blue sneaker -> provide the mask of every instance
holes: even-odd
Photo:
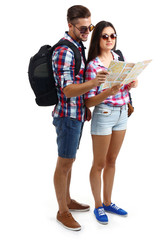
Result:
[[[103,203],[103,206],[104,210],[108,212],[117,214],[123,216],[127,216],[128,214],[126,211],[116,206],[116,205],[112,203],[108,206],[105,206]]]
[[[96,218],[99,223],[104,224],[108,224],[108,218],[105,212],[103,207],[98,207],[100,208],[95,208],[94,213]]]

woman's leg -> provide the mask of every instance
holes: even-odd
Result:
[[[123,130],[121,131],[113,131],[111,136],[110,145],[108,149],[106,160],[106,162],[103,174],[104,189],[103,192],[103,200],[105,205],[108,206],[111,204],[111,197],[113,185],[115,172],[115,162],[123,142],[126,131],[127,130]]]
[[[112,132],[111,139],[107,154],[105,168],[104,167],[103,178],[104,185],[103,192],[103,201],[106,206],[109,206],[111,203],[111,198],[113,185],[115,172],[115,162],[123,142],[126,131],[127,130],[122,130],[124,131],[114,131]]]
[[[93,149],[93,155],[94,159],[93,160],[93,164],[90,173],[90,179],[91,187],[95,202],[95,208],[102,206],[101,195],[101,174],[103,167],[104,169],[106,158],[106,156],[108,149],[110,143],[111,135],[100,136],[98,135],[92,135]]]

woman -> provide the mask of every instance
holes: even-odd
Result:
[[[115,170],[115,162],[123,142],[126,131],[127,125],[128,111],[129,95],[128,91],[133,87],[137,87],[137,79],[129,85],[117,85],[111,88],[106,89],[102,91],[99,91],[99,86],[89,91],[85,96],[85,103],[87,107],[95,106],[91,124],[91,130],[93,146],[93,157],[94,155],[93,164],[90,173],[90,181],[95,203],[95,208],[94,213],[96,218],[101,224],[108,224],[108,218],[105,211],[114,213],[120,215],[127,215],[126,211],[118,207],[112,203],[111,199]],[[97,72],[103,70],[107,70],[109,65],[112,60],[118,60],[118,56],[115,52],[117,35],[114,27],[110,22],[102,21],[96,25],[92,35],[88,57],[88,62],[85,79],[88,81],[96,77]],[[103,203],[101,199],[101,175],[103,169]]]

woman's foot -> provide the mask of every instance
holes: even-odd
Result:
[[[104,224],[108,224],[108,218],[105,212],[103,207],[97,207],[99,208],[95,208],[94,213],[96,218],[99,223]]]
[[[103,206],[104,210],[110,213],[118,214],[119,215],[123,216],[127,216],[128,214],[126,211],[116,206],[116,205],[112,203],[108,206],[107,207],[104,203]]]

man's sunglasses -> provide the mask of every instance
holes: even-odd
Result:
[[[108,40],[109,38],[109,37],[113,40],[117,38],[117,34],[114,33],[110,35],[106,34],[105,34],[101,36],[103,38],[101,39]]]
[[[89,30],[90,32],[94,29],[94,25],[91,24],[88,28],[87,26],[82,26],[78,28],[74,25],[72,23],[72,25],[80,31],[80,33],[84,34],[85,33]]]

